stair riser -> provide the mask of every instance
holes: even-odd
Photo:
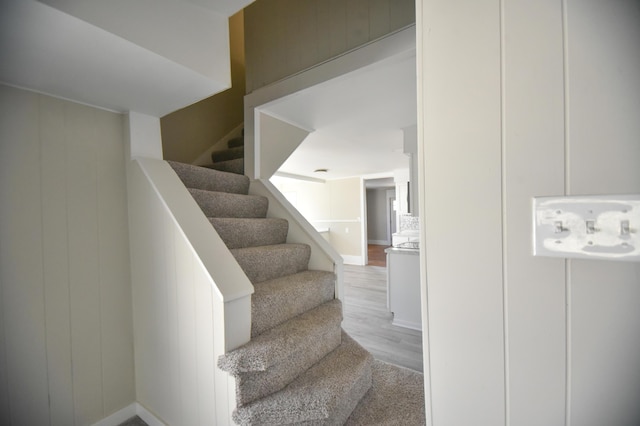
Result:
[[[221,172],[216,170],[180,163],[169,161],[170,165],[187,188],[199,189],[209,191],[232,193],[247,195],[250,182],[247,176]]]
[[[212,152],[211,156],[213,163],[224,161],[232,160],[242,158],[244,157],[244,151],[243,147],[235,147],[224,150]]]
[[[240,147],[244,146],[244,138],[242,135],[241,137],[237,137],[230,139],[227,143],[228,148],[233,148]]]
[[[206,167],[224,172],[233,173],[241,175],[244,175],[244,158],[238,159],[219,162],[206,166]]]
[[[254,284],[273,279],[300,272],[307,269],[310,256],[310,250],[309,246],[297,244],[286,244],[286,245],[239,249],[232,249],[231,252],[234,256],[249,279]]]
[[[252,338],[296,316],[334,299],[335,291],[335,275],[329,272],[317,271],[307,271],[280,279],[263,282],[255,286],[255,292],[252,296]]]
[[[242,425],[276,425],[293,424],[316,425],[342,425],[351,411],[368,390],[372,382],[372,356],[351,338],[343,332],[341,345],[300,376],[284,389],[252,403],[236,408],[233,417],[235,422]]]
[[[229,249],[284,244],[286,241],[288,229],[288,221],[281,219],[248,219],[226,218],[209,218],[210,221],[218,233]]]
[[[304,344],[301,344],[298,351],[292,352],[290,356],[282,359],[279,363],[269,367],[266,371],[241,373],[236,377],[237,392],[236,394],[238,406],[244,405],[282,389],[291,382],[300,374],[308,369],[341,344],[341,333],[340,320],[321,333],[310,335]]]
[[[189,191],[204,213],[208,217],[224,217],[247,218],[262,218],[266,217],[268,206],[268,201],[265,197],[257,196],[244,196],[240,195],[206,191],[194,189],[189,189]]]

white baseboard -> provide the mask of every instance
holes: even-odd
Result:
[[[359,266],[365,265],[364,260],[365,259],[361,256],[342,255],[343,260],[344,264],[357,265],[361,265]]]
[[[117,426],[129,419],[137,415],[150,426],[167,426],[159,420],[151,413],[137,402],[132,404],[91,425],[93,426]]]
[[[386,240],[368,240],[368,244],[379,245],[390,245],[388,241]]]
[[[93,424],[92,426],[116,426],[133,417],[137,414],[136,409],[137,403],[133,403],[128,406]]]
[[[144,421],[150,426],[167,426],[144,407],[140,404],[136,402],[136,414]]]
[[[420,331],[422,331],[422,324],[404,320],[396,320],[395,317],[392,321],[392,324],[398,326],[415,330]]]

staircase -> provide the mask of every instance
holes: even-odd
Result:
[[[173,162],[169,163],[203,211],[255,288],[251,304],[251,340],[243,346],[220,357],[217,366],[236,378],[236,408],[232,419],[240,425],[276,425],[295,424],[308,425],[377,424],[424,424],[424,408],[421,375],[375,361],[369,353],[342,330],[342,303],[334,298],[335,278],[333,272],[309,270],[310,247],[304,244],[287,243],[288,221],[277,218],[267,218],[268,198],[248,194],[249,178],[239,173],[243,170],[242,147],[230,146],[229,150],[212,154],[213,166],[201,167]],[[394,407],[388,404],[396,398],[396,392],[401,399]],[[392,422],[377,422],[386,415]],[[401,386],[409,395],[393,390]],[[373,382],[380,382],[380,386],[372,388]],[[355,409],[358,414],[350,418]]]
[[[286,220],[266,217],[269,202],[264,197],[248,195],[249,179],[243,175],[173,162],[169,162],[190,192],[255,287],[252,303],[252,340],[244,346],[223,356],[218,362],[219,367],[236,377],[237,408],[233,419],[239,424],[277,425],[308,422],[315,424],[343,424],[371,385],[372,356],[341,330],[342,303],[334,297],[335,275],[331,272],[307,270],[311,252],[307,245],[286,243],[288,224]]]
[[[227,143],[228,148],[220,151],[213,151],[211,154],[211,159],[213,164],[206,166],[206,167],[226,172],[234,173],[242,175],[244,174],[244,136],[234,138],[230,139]]]

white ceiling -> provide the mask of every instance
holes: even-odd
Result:
[[[0,5],[0,82],[70,100],[120,112],[133,111],[160,117],[224,90],[229,87],[229,71],[225,70],[219,79],[204,75],[183,62],[172,60],[152,50],[41,2],[33,0],[1,0]],[[209,11],[211,19],[200,25],[209,32],[216,31],[224,35],[228,33],[227,18]],[[61,2],[45,0],[50,3],[90,8],[97,5],[112,8],[115,15],[127,13],[110,2],[92,1],[90,5],[80,0]],[[188,11],[187,5],[194,3],[208,3],[208,0],[167,0],[167,4],[176,4],[175,8]],[[224,46],[211,54],[214,58],[223,58],[228,62],[228,45],[225,37],[221,37]],[[194,30],[192,34],[184,34],[184,39],[195,38],[201,34]],[[180,16],[168,16],[168,20],[180,22]],[[209,28],[219,21],[224,23],[224,27]],[[170,31],[152,26],[150,31]],[[236,6],[241,7],[249,1],[244,0]],[[197,7],[203,16],[207,10]]]
[[[409,157],[403,153],[403,129],[416,125],[416,75],[415,52],[392,61],[387,61],[353,72],[286,97],[261,107],[261,111],[300,127],[312,131],[299,147],[280,168],[278,172],[313,178],[332,179],[356,176],[391,176],[396,169],[405,169],[409,167]],[[328,168],[328,173],[314,173],[315,169]]]

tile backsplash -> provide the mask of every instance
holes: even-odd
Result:
[[[399,232],[408,231],[419,231],[419,217],[410,215],[400,215]]]

